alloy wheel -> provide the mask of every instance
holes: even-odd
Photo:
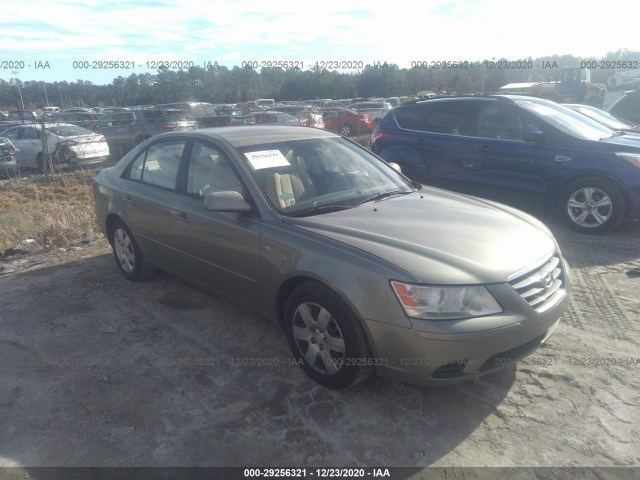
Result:
[[[345,341],[341,330],[330,312],[320,305],[312,302],[306,302],[300,304],[295,311],[293,321],[293,334],[297,347],[308,365],[318,372],[328,375],[333,375],[337,373],[343,368],[345,359]]]
[[[117,228],[114,234],[114,244],[116,256],[120,264],[125,271],[129,273],[133,272],[135,268],[135,263],[136,259],[133,245],[129,236],[126,231],[121,228]]]
[[[588,228],[597,227],[608,221],[612,214],[613,210],[613,203],[610,197],[602,190],[592,187],[583,187],[573,193],[569,198],[567,204],[567,211],[570,218],[577,225]]]

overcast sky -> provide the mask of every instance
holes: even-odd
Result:
[[[610,1],[603,4],[555,0],[518,1],[500,0],[435,1],[415,0],[320,0],[316,1],[284,0],[256,1],[166,0],[30,0],[26,2],[7,0],[0,33],[0,78],[7,80],[17,75],[21,80],[89,80],[98,84],[109,83],[115,76],[147,72],[146,62],[170,60],[191,61],[202,67],[207,60],[231,67],[245,61],[284,60],[304,62],[305,69],[317,61],[346,60],[368,63],[386,61],[407,68],[416,60],[479,60],[504,57],[511,60],[557,54],[570,54],[586,58],[621,49],[640,50],[637,1]],[[116,60],[133,61],[136,69],[112,70],[73,69],[73,61]],[[35,69],[36,62],[49,62],[49,69]],[[24,62],[24,69],[16,68],[8,62]]]

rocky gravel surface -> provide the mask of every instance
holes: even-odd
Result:
[[[443,388],[421,388],[376,378],[348,392],[333,392],[313,384],[290,360],[287,342],[277,326],[269,324],[225,300],[193,288],[164,273],[138,285],[127,281],[118,272],[104,238],[71,249],[42,252],[0,261],[0,270],[18,259],[22,266],[0,277],[0,466],[294,466],[365,466],[640,467],[640,222],[631,222],[604,236],[579,235],[549,220],[572,269],[574,289],[570,307],[548,344],[514,366],[474,381]],[[33,257],[46,258],[46,262],[27,262]]]

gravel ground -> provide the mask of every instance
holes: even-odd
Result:
[[[477,380],[444,388],[420,388],[376,378],[351,391],[333,392],[313,384],[296,365],[290,365],[287,342],[279,329],[224,300],[184,284],[164,273],[138,285],[127,281],[118,273],[104,238],[66,251],[42,252],[34,256],[46,261],[0,277],[0,466],[408,466],[511,466],[566,467],[640,466],[640,335],[640,222],[631,222],[604,236],[578,235],[548,220],[572,268],[574,290],[570,308],[547,345],[514,366]]]

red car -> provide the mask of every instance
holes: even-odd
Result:
[[[344,136],[348,136],[361,133],[366,133],[372,131],[374,124],[373,119],[367,114],[360,114],[350,110],[335,110],[323,111],[323,120],[325,129],[337,132]]]

